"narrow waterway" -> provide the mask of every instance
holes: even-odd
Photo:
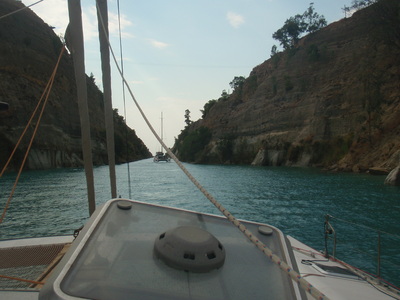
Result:
[[[395,284],[400,286],[400,222],[400,188],[383,185],[384,177],[358,174],[329,173],[317,169],[303,168],[232,166],[185,164],[188,169],[209,192],[238,218],[271,224],[279,228],[285,233],[294,237],[318,250],[325,249],[324,228],[325,214],[333,215],[332,223],[337,233],[337,256],[349,263],[375,274],[377,274],[378,230],[380,231],[381,262],[381,276]],[[23,174],[4,221],[0,226],[0,239],[49,235],[70,234],[84,223],[88,217],[88,206],[86,202],[86,184],[83,169],[60,169],[48,171],[28,171]],[[127,164],[117,166],[118,193],[121,197],[208,213],[220,214],[216,209],[192,184],[174,162],[166,162],[154,163],[151,159],[130,163],[130,189],[128,182]],[[98,205],[108,200],[111,194],[109,186],[108,167],[95,167],[96,201]],[[6,174],[0,181],[0,203],[3,208],[11,190],[15,174]],[[328,250],[332,252],[332,241],[328,242]]]

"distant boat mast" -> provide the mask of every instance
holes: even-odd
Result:
[[[163,142],[163,112],[161,112],[161,139]],[[163,148],[161,143],[160,146],[160,152],[163,152]]]

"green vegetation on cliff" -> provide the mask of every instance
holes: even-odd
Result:
[[[298,14],[286,20],[284,25],[273,34],[273,38],[279,41],[282,47],[286,50],[294,48],[297,44],[301,36],[305,33],[312,33],[317,31],[326,26],[327,22],[325,18],[314,11],[313,3],[311,3],[309,7],[302,15]],[[276,46],[273,46],[272,51],[274,53],[276,53]]]
[[[193,162],[197,160],[202,158],[206,154],[204,152],[205,148],[208,144],[211,138],[211,133],[209,129],[205,127],[201,127],[190,132],[187,126],[181,133],[178,137],[178,139],[175,144],[174,149],[179,155],[180,159],[184,161],[189,161]]]

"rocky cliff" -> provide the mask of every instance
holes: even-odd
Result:
[[[42,94],[54,68],[62,46],[59,37],[55,35],[52,29],[29,9],[27,9],[0,20],[0,102],[5,102],[9,104],[9,110],[0,112],[0,166],[3,166],[27,123]],[[72,59],[68,54],[64,54],[61,60],[39,129],[27,162],[27,167],[31,169],[78,166],[82,164],[80,124]],[[88,97],[94,163],[98,165],[107,163],[106,144],[105,140],[103,99],[102,94],[96,85],[93,78],[87,77]],[[146,158],[152,156],[141,140],[136,136],[135,131],[127,127],[122,117],[115,110],[114,117],[116,148],[116,159],[118,163]],[[11,169],[19,167],[20,160],[27,146],[36,122],[35,118],[33,124],[18,150],[12,164]],[[1,0],[0,5],[0,15],[4,15],[21,8],[23,4],[14,0]],[[125,136],[128,136],[128,143],[125,142]]]
[[[351,18],[343,19],[301,39],[295,48],[276,54],[268,60],[254,68],[246,80],[229,95],[225,95],[210,105],[202,119],[185,128],[177,140],[174,148],[184,160],[206,163],[233,163],[263,165],[287,165],[318,166],[347,171],[365,171],[373,167],[390,170],[400,163],[400,15],[399,2],[383,0],[354,14]],[[201,145],[188,141],[193,140],[200,141]]]

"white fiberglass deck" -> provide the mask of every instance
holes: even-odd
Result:
[[[327,259],[319,252],[289,236],[287,236],[294,250],[294,255],[297,262],[300,274],[307,279],[309,283],[316,287],[330,299],[340,300],[355,299],[369,300],[400,299],[400,292],[394,288],[390,288],[384,284],[380,284],[377,282],[369,282],[359,276],[351,270],[346,268],[340,261],[335,261],[331,259]],[[361,274],[364,276],[368,274]]]
[[[41,292],[39,299],[69,299],[80,298],[103,299],[298,299],[301,294],[290,278],[268,259],[233,226],[224,218],[123,200],[119,199],[107,202],[97,214],[93,216],[55,272],[53,279],[47,283]],[[154,242],[163,232],[179,226],[194,226],[207,231],[217,238],[225,249],[226,255],[225,262],[221,268],[204,273],[197,273],[174,269],[168,266],[154,255]],[[273,231],[271,235],[264,235],[258,232],[260,224],[245,222],[246,226],[277,254],[290,264],[284,236],[279,230],[271,227]]]

